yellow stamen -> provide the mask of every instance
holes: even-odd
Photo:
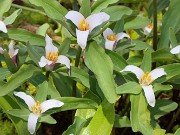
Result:
[[[39,101],[37,101],[32,107],[31,109],[34,114],[39,115],[41,114],[42,108],[41,110],[41,105]]]
[[[153,29],[153,24],[151,23],[150,22],[147,26],[147,28],[152,29]]]
[[[89,27],[89,25],[85,19],[84,19],[80,21],[79,26],[79,30],[84,31],[91,29]]]
[[[57,61],[58,57],[58,53],[56,52],[49,52],[47,56],[47,59],[54,62],[55,63]]]
[[[140,80],[140,84],[147,86],[148,85],[152,83],[152,81],[153,81],[151,76],[149,72],[147,72],[143,74]]]
[[[116,41],[117,40],[117,36],[115,34],[111,34],[107,36],[107,39],[111,41]]]

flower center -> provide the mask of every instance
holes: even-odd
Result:
[[[42,108],[41,110],[41,105],[39,101],[37,101],[32,107],[31,109],[34,114],[39,115],[41,114]]]
[[[91,29],[89,27],[89,25],[85,19],[84,19],[80,21],[79,26],[79,30],[84,31]]]
[[[152,29],[153,29],[153,24],[151,23],[150,22],[147,26],[147,28]]]
[[[54,63],[57,61],[58,57],[58,53],[56,52],[49,52],[47,56],[47,59],[53,62]]]
[[[140,84],[143,85],[147,86],[147,85],[151,84],[153,80],[152,79],[151,74],[150,76],[149,72],[147,72],[143,74],[140,80]]]
[[[107,39],[111,41],[116,41],[117,40],[117,36],[115,34],[111,34],[107,36]]]

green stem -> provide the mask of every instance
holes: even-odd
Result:
[[[78,67],[80,62],[81,54],[82,50],[81,47],[79,47],[77,53],[75,61],[75,67]],[[74,81],[73,82],[73,91],[72,96],[74,96],[75,98],[76,94],[76,83],[78,82]]]
[[[27,7],[15,4],[12,4],[13,7],[22,9],[34,12],[39,13],[46,16],[47,15],[43,12],[39,10]]]
[[[154,10],[153,15],[154,21],[153,26],[154,24],[153,29],[154,29],[153,34],[153,49],[156,50],[157,50],[157,0],[153,0],[153,4]]]

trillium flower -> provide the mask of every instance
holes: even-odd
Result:
[[[105,41],[105,48],[109,50],[113,50],[115,47],[118,41],[126,37],[129,38],[131,37],[127,34],[123,32],[121,32],[117,34],[113,33],[113,31],[109,28],[107,28],[103,33],[103,34]]]
[[[172,53],[173,54],[180,54],[180,45],[178,45],[169,51]]]
[[[40,60],[39,65],[41,67],[45,67],[46,65],[46,68],[51,69],[55,66],[56,63],[60,63],[65,65],[69,70],[70,68],[70,61],[67,57],[63,55],[59,55],[58,53],[58,49],[57,47],[53,45],[52,40],[47,34],[45,38],[46,43],[45,52],[45,56],[42,56]]]
[[[145,72],[141,69],[140,68],[133,65],[129,65],[127,66],[120,72],[129,71],[135,74],[136,76],[139,81],[140,85],[141,85],[143,90],[144,90],[145,96],[149,105],[152,107],[156,106],[155,105],[155,97],[153,89],[153,86],[151,84],[153,81],[160,77],[164,75],[166,75],[166,73],[163,68],[159,68],[155,69],[150,72]]]
[[[5,32],[3,33],[7,33],[7,31],[6,24],[2,21],[0,19],[0,31]]]
[[[39,101],[35,101],[32,97],[23,92],[14,92],[14,95],[22,99],[26,103],[28,107],[31,112],[29,115],[28,120],[28,131],[32,134],[34,134],[35,133],[36,125],[38,121],[38,119],[42,114],[43,113],[50,109],[55,108],[57,108],[63,106],[64,104],[63,102],[53,99],[47,100],[41,103]]]
[[[153,28],[153,24],[151,23],[149,23],[144,29],[144,33],[145,35],[149,35],[151,32]]]
[[[103,12],[99,13],[93,14],[86,18],[80,13],[76,11],[70,11],[66,14],[65,18],[70,20],[77,26],[76,33],[77,38],[77,42],[82,49],[84,50],[87,44],[88,35],[89,35],[94,28],[109,20],[110,16],[107,14]]]

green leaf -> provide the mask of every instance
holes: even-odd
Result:
[[[156,129],[154,130],[153,131],[153,135],[165,135],[166,131],[167,130],[161,129]]]
[[[117,87],[116,89],[116,93],[119,94],[139,94],[141,92],[142,88],[138,83],[134,82],[128,82],[122,85]]]
[[[106,101],[105,101],[98,107],[97,111],[87,127],[82,131],[80,135],[86,135],[84,134],[92,135],[96,135],[94,134],[101,135],[107,135],[111,134],[112,129],[114,122],[115,117],[115,113],[114,106]]]
[[[0,68],[0,80],[3,80],[8,76],[12,73],[6,68]]]
[[[155,119],[161,118],[160,117],[165,115],[172,111],[174,111],[178,106],[179,105],[175,102],[169,100],[163,99],[158,99],[160,100],[156,100],[156,104],[155,107],[151,108],[150,109],[150,110],[152,114],[152,117],[153,115]]]
[[[168,91],[172,89],[173,87],[170,85],[163,85],[160,83],[156,83],[152,86],[155,88],[153,88],[155,92],[166,91]]]
[[[59,93],[54,84],[52,77],[49,77],[48,86],[48,95],[52,96],[50,97],[52,98],[56,98],[61,97],[60,93]]]
[[[80,7],[80,12],[83,16],[84,14],[85,19],[86,18],[91,15],[91,10],[90,3],[91,5],[90,0],[82,0],[81,9]]]
[[[131,126],[131,123],[128,117],[126,116],[120,117],[119,115],[115,115],[114,127],[118,128],[129,127]]]
[[[55,119],[52,117],[48,115],[40,117],[39,122],[41,122],[51,124],[56,124],[57,123]]]
[[[136,29],[143,28],[149,23],[149,19],[146,17],[141,16],[137,16],[137,17],[125,23],[124,28],[125,30],[132,29]]]
[[[132,14],[132,10],[129,8],[125,6],[113,6],[106,8],[102,10],[104,12],[108,14],[109,16],[110,14],[110,20],[108,21],[116,21],[120,20],[123,16],[127,15],[131,15]]]
[[[94,2],[92,6],[92,13],[98,13],[99,12],[103,9],[107,8],[108,6],[108,5],[118,2],[118,0],[98,0]]]
[[[67,12],[67,9],[62,6],[58,1],[54,0],[29,0],[30,3],[35,5],[39,7],[42,7],[46,13],[50,18],[55,19],[62,21]]]
[[[2,18],[3,14],[9,10],[11,6],[12,0],[0,0],[0,17],[2,20],[1,16]]]
[[[170,43],[172,47],[172,48],[176,47],[177,43],[178,44],[175,33],[175,31],[172,27],[170,28],[169,29],[169,39],[171,43]]]
[[[27,109],[13,109],[6,112],[8,113],[8,114],[22,119],[26,121],[27,121],[30,114],[30,111]]]
[[[66,38],[66,40],[65,38],[63,42],[61,46],[60,44],[59,50],[59,53],[62,55],[66,54],[67,53],[68,53],[70,47],[71,41],[69,38]]]
[[[133,47],[129,49],[131,50],[135,50],[136,51],[150,49],[148,50],[153,50],[151,46],[148,44],[140,40],[133,40],[132,39],[131,44]]]
[[[108,54],[112,61],[113,62],[114,70],[119,71],[123,70],[127,65],[127,63],[125,59],[120,55],[117,53],[112,51],[106,50],[107,55]]]
[[[38,85],[37,90],[36,96],[35,97],[36,101],[42,102],[46,100],[49,88],[48,90],[48,82],[46,81],[45,80],[42,84]]]
[[[179,135],[180,133],[180,128],[178,128],[174,134],[175,135]]]
[[[5,24],[8,25],[13,23],[17,17],[22,11],[22,9],[17,9],[19,10],[14,11],[10,16],[5,18],[4,21]]]
[[[170,0],[170,5],[167,12],[165,14],[163,18],[162,24],[163,24],[161,28],[161,34],[159,40],[160,38],[158,45],[158,49],[167,48],[169,48],[169,28],[172,27],[175,31],[175,33],[179,31],[180,29],[180,16],[178,16],[180,7],[180,1],[178,0],[172,0],[171,2]],[[177,15],[176,17],[173,15]]]
[[[152,65],[152,60],[151,56],[152,58],[151,51],[149,49],[144,51],[144,55],[141,66],[141,69],[146,72],[150,72],[151,70],[151,65],[152,67],[151,63]]]
[[[42,25],[37,29],[36,34],[40,35],[44,37],[45,37],[46,33],[50,26],[48,23],[46,23]]]
[[[139,131],[143,134],[148,135],[152,135],[153,129],[151,126],[151,119],[149,110],[147,109],[147,105],[146,100],[142,92],[138,95],[130,95],[131,106],[130,117],[132,129],[134,132],[138,132]]]
[[[117,99],[117,95],[115,91],[115,82],[113,76],[113,65],[111,60],[108,55],[106,55],[105,51],[99,45],[98,46],[96,42],[91,42],[93,43],[90,43],[86,50],[85,58],[86,56],[85,62],[88,67],[95,75],[98,82],[99,86],[101,89],[104,95],[110,103],[114,103]]]
[[[45,46],[45,42],[44,37],[43,37],[39,35],[34,34],[26,30],[22,29],[11,28],[9,29],[8,30],[8,37],[11,39],[27,43],[28,42],[32,45]]]
[[[22,67],[14,74],[13,75],[9,80],[8,82],[1,86],[0,87],[1,91],[0,92],[0,96],[3,96],[7,94],[12,91],[18,87],[26,81],[31,77],[35,74],[34,73],[38,71],[38,69],[32,65],[22,65],[24,66],[20,66]]]

